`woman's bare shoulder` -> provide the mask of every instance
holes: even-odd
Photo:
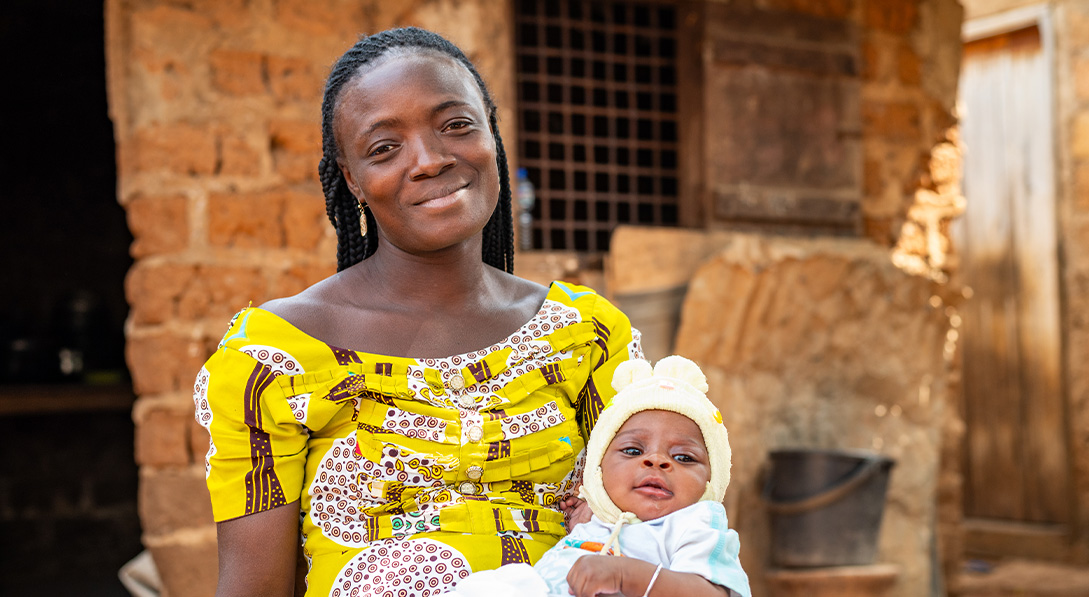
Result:
[[[296,327],[318,337],[322,336],[322,330],[343,315],[346,309],[358,308],[346,303],[345,298],[348,294],[345,288],[347,282],[342,271],[318,282],[295,295],[270,300],[260,306],[261,309],[268,311],[291,323]],[[356,295],[360,294],[357,288]]]

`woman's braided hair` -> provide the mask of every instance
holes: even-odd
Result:
[[[319,163],[319,175],[326,201],[327,214],[336,231],[338,242],[337,252],[338,272],[369,257],[375,252],[378,242],[378,228],[369,209],[364,208],[368,232],[366,236],[360,234],[358,202],[349,190],[345,179],[337,163],[338,149],[333,130],[334,114],[343,88],[358,75],[363,66],[372,63],[392,50],[403,51],[435,52],[449,56],[464,66],[473,76],[482,94],[496,148],[500,187],[498,203],[483,231],[482,259],[485,263],[509,273],[513,272],[513,238],[512,197],[506,155],[498,127],[496,108],[483,80],[473,65],[459,48],[438,34],[414,27],[387,30],[361,39],[335,63],[327,81],[322,106],[323,157]]]

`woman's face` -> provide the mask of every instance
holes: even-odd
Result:
[[[338,163],[354,196],[369,205],[380,230],[380,243],[389,243],[411,254],[433,253],[465,242],[478,236],[497,205],[499,187],[496,148],[482,95],[470,72],[450,57],[432,54],[411,54],[386,57],[344,87],[332,124],[340,152]]]

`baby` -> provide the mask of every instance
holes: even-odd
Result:
[[[589,440],[581,495],[594,513],[591,521],[577,526],[533,566],[514,564],[469,575],[449,596],[470,597],[517,594],[521,597],[590,597],[618,593],[628,596],[681,596],[692,597],[734,595],[750,597],[748,580],[738,561],[739,540],[736,532],[729,529],[722,501],[730,476],[731,452],[720,412],[706,397],[706,377],[695,363],[677,355],[660,360],[654,368],[643,359],[622,363],[614,373],[613,387],[618,391],[600,415]]]

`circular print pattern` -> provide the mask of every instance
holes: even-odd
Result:
[[[466,559],[460,552],[442,543],[429,539],[405,540],[390,539],[373,543],[350,560],[341,570],[334,581],[330,593],[330,597],[428,597],[441,594],[453,588],[455,583],[469,575],[471,571]]]

